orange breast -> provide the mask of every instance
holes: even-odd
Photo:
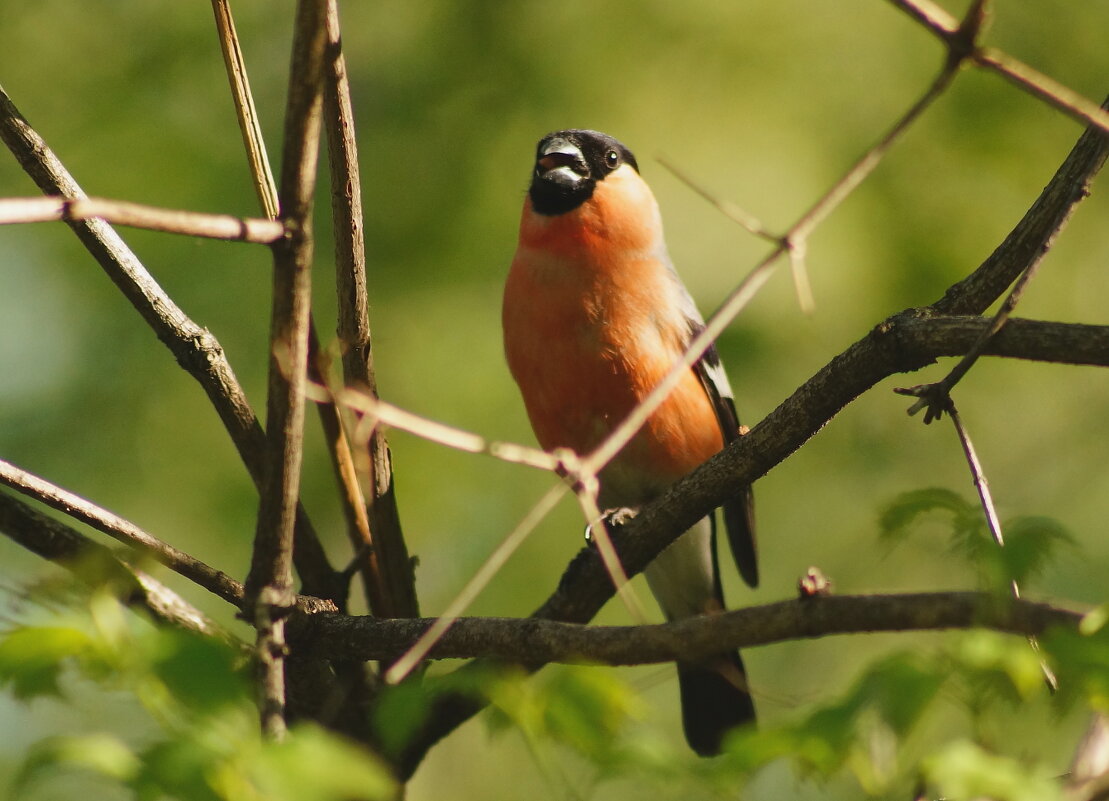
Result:
[[[688,337],[676,280],[658,256],[664,253],[654,200],[636,174],[626,187],[612,180],[616,173],[600,184],[592,200],[576,211],[554,217],[542,217],[525,208],[519,247],[508,278],[503,311],[506,357],[519,386],[537,439],[544,448],[569,447],[582,454],[593,450],[663,378],[680,354]],[[601,474],[603,505],[637,505],[663,489],[721,449],[723,441],[713,408],[696,375],[691,370],[629,444]],[[628,210],[630,192],[633,214],[613,215],[613,209]]]

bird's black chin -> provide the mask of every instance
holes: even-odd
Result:
[[[538,168],[528,191],[534,211],[542,215],[554,216],[566,213],[576,209],[592,197],[596,184],[591,178],[579,175],[564,166],[541,173]]]

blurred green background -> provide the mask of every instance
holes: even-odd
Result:
[[[657,163],[662,154],[706,187],[781,230],[798,216],[924,91],[940,64],[941,47],[906,16],[884,2],[598,0],[564,3],[385,0],[343,4],[344,36],[359,126],[377,368],[383,397],[412,411],[498,439],[534,441],[500,350],[500,296],[536,139],[557,127],[592,127],[614,134],[633,149],[660,202],[673,261],[707,315],[767,247],[727,220]],[[62,225],[0,227],[0,456],[93,500],[227,572],[245,574],[257,502],[252,485],[205,398]],[[1076,123],[992,75],[967,71],[908,134],[873,175],[816,233],[808,250],[817,311],[800,315],[785,271],[777,276],[718,343],[747,423],[759,421],[815,370],[891,312],[931,302],[988,254],[1036,196],[1081,131]],[[257,215],[208,4],[44,0],[0,5],[0,83],[90,194],[203,211]],[[973,493],[955,436],[946,423],[924,428],[890,388],[942,377],[944,365],[882,383],[757,485],[763,584],[753,593],[728,574],[725,587],[733,606],[790,598],[798,574],[818,564],[844,593],[972,587],[975,577],[947,552],[941,529],[892,553],[877,542],[877,512],[899,492],[932,485]],[[986,360],[961,384],[956,397],[983,459],[1002,517],[1031,513],[1058,518],[1078,540],[1026,594],[1082,607],[1103,601],[1109,570],[1105,520],[1109,377],[1097,370]],[[425,615],[439,611],[551,483],[550,476],[392,434],[398,495]],[[270,261],[264,248],[125,230],[125,238],[183,310],[218,336],[257,410],[264,407]],[[999,0],[987,40],[1096,101],[1109,89],[1109,2]],[[774,722],[842,692],[861,665],[887,649],[935,646],[938,637],[872,636],[783,644],[746,655],[761,716]],[[1021,316],[1109,324],[1109,201],[1097,184],[1020,305]],[[434,750],[413,783],[409,799],[519,798],[523,787],[554,797],[565,791],[535,767],[517,736],[497,737],[472,722]],[[568,501],[538,531],[477,601],[474,614],[526,615],[547,596],[582,537],[577,510]],[[274,165],[279,161],[292,1],[237,0],[234,9]],[[76,709],[41,700],[27,707],[0,697],[0,776],[29,743],[49,732],[86,730],[130,713],[78,689]],[[1044,705],[997,718],[1009,744],[1064,762],[1084,721],[1076,716],[1055,720]],[[337,563],[348,559],[330,468],[311,417],[303,498]],[[624,671],[650,704],[649,724],[679,743],[675,682],[668,667]],[[327,200],[319,211],[315,311],[323,336],[335,330]],[[752,798],[855,797],[853,785],[817,786],[770,769],[750,788]],[[51,568],[0,538],[0,583],[13,600],[21,583]],[[35,187],[7,154],[0,154],[0,196],[34,196]],[[189,599],[232,625],[227,607],[167,576]],[[37,800],[66,798],[74,788],[63,781],[40,788]],[[606,786],[606,798],[632,798],[644,791],[630,782]],[[623,610],[611,604],[600,620],[626,622]]]

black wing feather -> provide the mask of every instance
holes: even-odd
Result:
[[[750,484],[739,488],[733,497],[723,504],[724,520],[730,546],[738,571],[746,583],[753,588],[758,586],[759,580],[757,557],[753,493]],[[725,445],[740,437],[740,424],[734,401],[715,346],[711,346],[694,365],[694,370],[704,387],[713,406],[722,431]]]

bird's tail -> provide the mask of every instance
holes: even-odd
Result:
[[[731,728],[755,720],[755,710],[744,667],[737,650],[696,663],[678,662],[678,673],[684,734],[691,748],[701,756],[713,756],[720,753],[724,736]]]

